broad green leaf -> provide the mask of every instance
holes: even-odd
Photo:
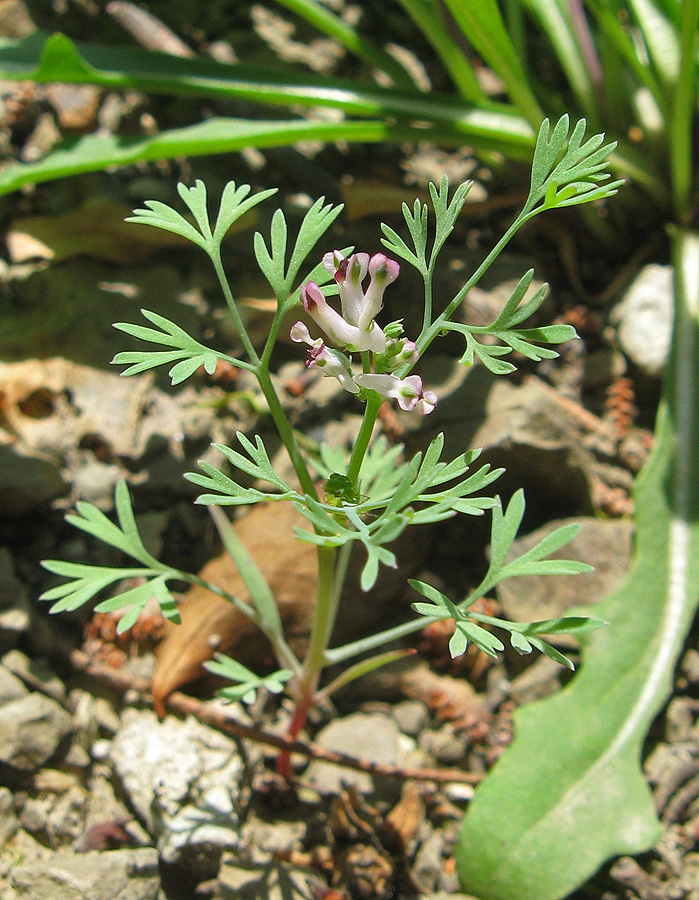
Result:
[[[242,99],[289,107],[301,105],[312,107],[326,106],[367,118],[379,117],[382,121],[314,121],[294,119],[261,120],[215,119],[145,138],[121,139],[112,136],[90,135],[68,141],[36,163],[8,165],[0,174],[0,193],[6,193],[27,184],[143,161],[235,151],[248,146],[285,146],[305,139],[361,141],[368,142],[419,138],[492,150],[506,151],[509,157],[528,158],[535,139],[531,125],[505,105],[490,103],[480,109],[449,96],[410,90],[397,90],[279,69],[221,64],[205,58],[183,59],[139,49],[72,42],[61,34],[48,37],[39,33],[22,40],[0,40],[0,77],[19,80],[54,81],[97,84],[111,90],[138,89],[151,93]]]
[[[695,396],[699,379],[699,235],[679,232],[673,236],[676,278],[676,328],[665,403],[658,418],[655,450],[635,489],[636,547],[633,563],[624,585],[594,609],[609,625],[581,637],[584,652],[581,672],[562,692],[515,713],[516,739],[478,790],[463,822],[456,863],[463,888],[483,900],[561,900],[589,877],[609,856],[640,853],[650,848],[661,833],[652,798],[640,766],[641,752],[648,728],[670,694],[674,667],[699,602],[699,469],[695,450],[699,443],[699,404]],[[529,642],[554,658],[562,655],[533,635],[526,635]]]

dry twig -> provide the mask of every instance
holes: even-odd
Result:
[[[165,701],[165,705],[171,712],[181,715],[191,715],[214,728],[235,737],[247,739],[316,759],[386,778],[411,779],[441,783],[457,783],[475,784],[482,780],[481,775],[456,769],[434,768],[410,768],[397,765],[386,765],[356,758],[269,732],[254,726],[245,725],[227,716],[221,709],[180,692],[172,692]],[[135,678],[126,672],[95,663],[83,651],[75,650],[70,655],[72,665],[78,670],[110,686],[121,693],[131,690],[136,690],[144,701],[152,705],[149,682],[145,679]]]

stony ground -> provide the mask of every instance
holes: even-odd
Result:
[[[164,718],[153,711],[149,684],[168,646],[194,666],[215,634],[229,633],[229,652],[244,652],[229,621],[217,621],[215,630],[172,633],[154,612],[127,639],[116,636],[114,617],[84,613],[52,619],[36,597],[53,582],[38,561],[61,558],[108,564],[110,553],[63,523],[63,513],[81,498],[111,512],[116,481],[127,478],[144,540],[162,559],[194,572],[221,553],[205,510],[191,505],[196,492],[180,477],[202,458],[214,460],[211,441],[233,442],[235,431],[270,433],[261,398],[246,378],[222,371],[173,391],[161,377],[121,379],[107,364],[125,340],[109,327],[114,320],[136,321],[141,306],[172,316],[191,333],[236,348],[211,274],[196,252],[122,225],[123,216],[146,198],[175,202],[175,180],[203,177],[215,194],[227,179],[281,187],[280,200],[293,223],[319,193],[348,205],[332,239],[375,250],[380,218],[399,228],[396,210],[431,178],[477,176],[477,189],[447,255],[443,286],[458,285],[511,212],[489,209],[489,180],[465,151],[447,155],[434,148],[304,148],[82,177],[0,200],[6,249],[0,267],[3,314],[0,342],[0,899],[123,900],[210,898],[459,898],[453,852],[459,821],[477,783],[511,739],[513,709],[559,689],[566,676],[551,661],[506,657],[494,664],[474,653],[453,664],[447,652],[448,633],[434,629],[413,641],[417,654],[402,666],[365,680],[311,720],[294,757],[294,781],[285,785],[274,776],[274,736],[282,733],[291,712],[284,701],[264,696],[251,708],[220,705],[211,683],[175,678]],[[669,269],[659,264],[621,270],[613,292],[612,261],[603,286],[597,263],[558,254],[552,236],[539,234],[503,257],[469,300],[466,316],[491,318],[530,263],[554,282],[546,316],[575,324],[581,336],[558,360],[498,381],[479,368],[467,375],[446,343],[424,374],[441,399],[433,416],[420,422],[386,409],[381,428],[412,451],[444,429],[449,457],[468,447],[484,447],[483,460],[508,468],[500,492],[524,486],[529,500],[525,531],[536,534],[556,520],[578,520],[583,527],[569,553],[596,566],[592,575],[503,587],[490,604],[514,619],[544,618],[601,598],[623,578],[632,544],[630,485],[649,452],[663,353],[649,356],[647,334],[668,334],[670,311]],[[672,702],[648,739],[646,769],[667,832],[647,859],[615,861],[579,892],[578,900],[699,898],[698,652],[694,635],[684,655]],[[6,115],[2,133],[7,158],[40,155],[72,128],[176,117],[181,111],[143,99],[2,84]],[[417,571],[459,597],[480,578],[487,554],[487,529],[478,522],[453,521],[405,556],[399,578],[368,599],[348,598],[344,636],[373,613],[384,624],[411,613],[402,583]],[[359,421],[350,396],[309,378],[294,346],[283,346],[278,356],[278,387],[295,425],[313,442],[351,443]],[[226,244],[226,259],[253,335],[266,334],[265,287],[251,265],[251,225]],[[19,0],[0,2],[0,34],[31,28],[31,14]],[[40,8],[35,14],[41,27],[74,29],[90,3],[61,15]],[[254,7],[258,33],[279,34],[263,7]],[[330,762],[339,751],[357,762],[340,767]],[[420,314],[403,303],[389,318]],[[83,118],[77,127],[65,117],[77,105]],[[557,237],[576,235],[565,222]],[[194,622],[202,610],[190,595]],[[275,552],[289,534],[275,534]]]

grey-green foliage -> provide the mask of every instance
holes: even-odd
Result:
[[[129,220],[181,234],[209,255],[245,352],[239,359],[202,345],[167,318],[145,310],[143,314],[155,328],[119,322],[116,327],[138,339],[169,349],[120,352],[113,362],[127,365],[124,376],[174,362],[169,374],[176,385],[202,367],[211,374],[220,358],[255,375],[300,484],[276,472],[261,436],[236,435],[241,449],[216,444],[225,464],[200,463],[202,471],[185,476],[204,490],[197,501],[210,507],[221,536],[242,575],[250,596],[249,603],[195,576],[160,564],[146,551],[139,536],[125,484],[118,485],[115,497],[118,525],[90,504],[80,503],[68,521],[136,560],[141,567],[97,567],[57,561],[46,561],[48,570],[69,580],[45,592],[54,612],[77,608],[108,588],[117,593],[98,604],[100,610],[125,610],[118,629],[128,629],[153,595],[169,618],[176,619],[177,610],[166,583],[176,578],[202,585],[225,597],[254,621],[270,639],[284,668],[265,682],[230,660],[219,659],[213,667],[236,682],[227,699],[250,699],[256,685],[279,691],[289,672],[297,674],[303,667],[286,643],[273,594],[219,507],[291,501],[309,525],[295,528],[295,536],[318,547],[319,559],[339,548],[345,561],[351,544],[361,544],[366,555],[360,578],[361,589],[368,590],[376,583],[380,566],[397,566],[391,545],[407,527],[437,523],[458,514],[477,515],[492,511],[491,564],[482,584],[459,604],[423,582],[413,584],[430,602],[413,606],[420,616],[402,634],[447,617],[456,619],[456,631],[449,645],[454,656],[463,652],[470,640],[492,655],[504,646],[488,629],[494,627],[508,631],[513,648],[525,654],[535,648],[566,665],[572,664],[540,636],[598,628],[598,620],[573,618],[519,625],[474,612],[471,605],[505,578],[526,574],[568,574],[586,570],[583,564],[548,557],[572,538],[575,529],[559,529],[519,559],[505,560],[523,519],[524,495],[517,491],[504,512],[499,498],[483,494],[503,471],[486,465],[471,470],[481,451],[466,451],[450,461],[443,460],[444,436],[438,433],[425,450],[405,460],[401,447],[389,448],[384,438],[368,443],[382,397],[370,389],[361,388],[354,398],[366,402],[365,424],[350,454],[322,446],[318,459],[301,450],[270,377],[270,357],[286,315],[300,303],[300,285],[311,278],[331,297],[339,288],[322,264],[314,265],[303,280],[298,278],[304,264],[341,209],[319,200],[310,206],[292,239],[282,210],[273,214],[269,238],[254,234],[256,260],[275,293],[278,305],[261,354],[249,337],[221,262],[220,243],[233,222],[275,192],[250,193],[249,186],[226,185],[215,220],[210,219],[206,187],[198,180],[193,187],[179,186],[179,194],[194,222],[161,202],[149,201]],[[551,132],[548,120],[541,126],[534,159],[531,190],[522,211],[491,253],[438,315],[432,312],[432,280],[438,258],[465,202],[470,183],[458,185],[450,199],[447,177],[429,188],[431,207],[418,201],[402,208],[413,250],[398,233],[384,226],[383,245],[419,270],[425,283],[425,315],[416,343],[420,356],[447,330],[460,331],[468,345],[460,363],[470,365],[477,357],[497,375],[515,368],[501,357],[516,351],[534,361],[557,355],[549,346],[576,336],[570,325],[520,326],[541,307],[545,285],[528,296],[534,272],[525,273],[499,316],[489,326],[476,326],[451,321],[460,304],[517,230],[540,211],[610,197],[621,182],[608,182],[607,159],[614,146],[598,135],[583,143],[585,122],[578,122],[569,138],[569,118],[563,115]],[[326,665],[332,654],[344,660],[379,645],[391,634],[372,636],[349,648],[314,649],[313,665]],[[317,491],[311,467],[325,479],[325,495]],[[387,326],[388,337],[401,337],[401,322]],[[405,379],[415,363],[406,360],[396,377]],[[331,607],[340,597],[340,584],[325,597]],[[123,580],[139,576],[145,580],[134,588]],[[385,653],[366,664],[394,658]],[[383,364],[380,356],[373,361],[379,373]],[[364,353],[364,373],[372,360]],[[359,665],[351,670],[358,675],[367,668]],[[480,342],[484,336],[499,343]]]

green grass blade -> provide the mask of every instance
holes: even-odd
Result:
[[[385,88],[369,83],[261,66],[229,65],[202,58],[184,59],[144,50],[70,41],[63,34],[38,39],[36,35],[23,40],[0,40],[0,78],[46,82],[92,83],[111,89],[139,89],[148,93],[245,99],[269,105],[318,107],[325,106],[362,116],[391,115],[410,120],[456,121],[472,107],[444,94]],[[506,105],[484,100],[480,107],[491,112],[508,114],[516,118],[515,111]]]
[[[664,15],[655,0],[629,0],[629,5],[641,32],[652,64],[660,79],[668,89],[672,89],[676,82],[680,73],[680,45],[681,35]],[[687,3],[683,2],[683,7],[694,5],[691,1]],[[692,34],[696,37],[696,23]],[[682,28],[687,23],[683,21]]]
[[[673,195],[676,216],[678,221],[685,222],[691,213],[693,181],[695,177],[694,162],[694,143],[692,125],[696,113],[697,99],[697,28],[699,24],[699,0],[684,0],[682,9],[681,56],[679,67],[679,77],[673,93],[669,148]]]
[[[609,856],[647,851],[661,834],[652,798],[640,766],[641,750],[648,728],[670,694],[674,668],[699,602],[699,469],[695,450],[699,441],[699,308],[699,234],[678,233],[674,237],[677,307],[676,334],[665,404],[659,417],[654,454],[635,487],[637,541],[633,565],[623,586],[593,610],[609,625],[584,637],[584,663],[578,677],[559,694],[518,711],[515,716],[517,738],[477,792],[463,823],[456,860],[464,889],[484,900],[560,900],[587,879]]]
[[[498,149],[511,158],[528,159],[535,138],[527,125],[516,117],[485,113],[475,110],[466,115],[453,127],[439,127],[416,130],[410,126],[391,125],[380,121],[325,122],[304,120],[274,121],[215,118],[195,125],[163,132],[153,137],[122,139],[113,136],[89,135],[67,142],[35,164],[10,164],[0,172],[0,195],[19,189],[25,185],[101,170],[114,165],[124,165],[183,156],[191,157],[237,151],[249,146],[264,147],[287,146],[302,140],[344,141],[372,143],[416,139],[432,140],[454,144],[466,142],[475,147]]]
[[[480,85],[472,65],[457,42],[452,37],[434,8],[435,4],[429,0],[399,0],[401,5],[419,28],[439,56],[446,70],[449,74],[455,86],[463,98],[478,105],[487,105],[490,101]]]
[[[508,35],[497,4],[494,0],[445,0],[446,5],[452,14],[463,35],[502,80],[512,101],[521,113],[536,128],[544,117],[538,102],[531,90],[527,76],[523,69]]]
[[[267,635],[278,638],[282,637],[282,624],[277,603],[267,582],[223,511],[212,505],[210,512],[223,543],[237,568],[250,595],[250,599],[258,615],[257,622]]]
[[[557,0],[523,0],[523,4],[539,22],[546,37],[550,41],[559,63],[565,72],[572,90],[576,97],[581,109],[587,117],[596,120],[597,116],[597,106],[593,81],[574,30],[568,5]]]

